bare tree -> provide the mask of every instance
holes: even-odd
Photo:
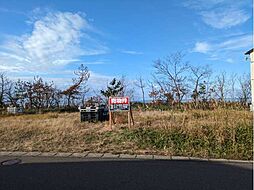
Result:
[[[250,101],[251,97],[251,79],[249,74],[244,74],[244,75],[238,78],[240,86],[240,96],[239,94],[240,101],[246,105]]]
[[[156,102],[158,98],[159,92],[156,88],[154,83],[152,81],[148,81],[148,86],[150,87],[149,96],[150,97],[152,98],[152,102],[155,103]]]
[[[0,73],[0,107],[3,107],[5,103],[4,104],[5,96],[7,91],[7,87],[10,82],[11,82],[7,77],[5,73]]]
[[[17,83],[16,81],[12,90],[11,87],[8,95],[9,99],[15,101],[15,104],[20,107],[25,108],[27,101],[27,97],[26,84],[25,86],[26,82],[24,81],[18,80]]]
[[[3,107],[4,104],[3,99],[4,101],[4,97],[5,83],[5,74],[4,73],[0,73],[0,107]]]
[[[155,75],[151,75],[153,76],[153,80],[154,82],[158,87],[155,94],[157,94],[156,98],[161,101],[166,100],[166,103],[170,104],[168,105],[173,105],[174,101],[173,91],[171,86],[167,81],[160,79],[158,79]]]
[[[28,104],[29,109],[34,108],[38,109],[45,108],[53,107],[55,106],[54,99],[54,94],[56,89],[54,87],[53,88],[54,84],[53,82],[47,83],[49,82],[44,82],[42,78],[38,76],[36,76],[33,81],[23,81],[19,80],[11,85],[8,92],[8,97],[10,101],[14,105],[16,105],[22,107],[28,107],[24,105]]]
[[[6,99],[7,103],[13,105],[13,106],[17,107],[19,106],[18,101],[20,97],[19,98],[17,92],[16,94],[17,82],[10,81],[7,86],[5,95],[6,97]]]
[[[134,98],[135,90],[134,85],[132,81],[129,81],[125,78],[127,77],[123,75],[120,79],[119,81],[120,81],[123,88],[121,92],[118,94],[121,96],[129,96],[132,101]]]
[[[134,84],[141,89],[142,95],[143,106],[144,104],[145,106],[145,94],[144,89],[146,86],[144,79],[143,80],[142,76],[139,76],[135,82]]]
[[[154,62],[155,74],[158,76],[157,79],[160,83],[161,84],[163,84],[171,89],[172,89],[172,94],[175,99],[176,97],[176,102],[180,104],[184,96],[186,95],[187,91],[187,86],[186,81],[187,77],[186,77],[185,73],[189,68],[188,63],[183,60],[184,56],[181,52],[177,52],[168,56],[163,60],[158,60]]]
[[[202,93],[206,93],[205,82],[206,84],[206,79],[210,76],[212,72],[210,68],[207,66],[192,66],[190,67],[191,73],[192,75],[190,79],[193,84],[193,89],[191,97],[192,97],[194,101],[196,106],[197,106],[199,98],[199,97]]]
[[[87,67],[85,67],[82,63],[81,65],[76,72],[75,70],[74,73],[77,77],[74,81],[78,81],[76,80],[82,81],[79,86],[79,91],[78,96],[80,97],[76,97],[81,100],[82,103],[84,103],[87,92],[88,93],[90,89],[88,86],[87,82],[90,77],[90,74]]]
[[[229,80],[230,90],[230,96],[232,101],[235,101],[235,85],[237,78],[237,74],[236,73],[232,73],[230,76]]]
[[[215,92],[217,96],[221,102],[225,102],[226,88],[226,74],[227,73],[223,72],[221,73],[218,75],[217,75],[215,83],[216,83],[216,87]]]
[[[121,96],[124,96],[128,94],[128,86],[131,85],[127,82],[125,74],[124,76],[123,74],[119,80],[121,84],[122,90],[118,92],[120,93],[117,95]]]
[[[45,102],[49,103],[47,102],[48,98],[48,95],[46,94],[50,93],[48,91],[48,86],[45,82],[45,85],[42,78],[37,76],[38,77],[34,77],[34,81],[31,83],[32,101],[34,103],[32,103],[35,108],[38,108],[36,109],[47,107],[44,104]],[[45,100],[46,98],[46,101]]]
[[[87,67],[85,67],[82,63],[81,65],[76,72],[75,70],[74,73],[77,77],[75,78],[73,78],[73,83],[75,83],[61,93],[67,97],[67,106],[70,107],[71,101],[74,103],[74,99],[77,99],[80,94],[82,93],[83,95],[88,92],[87,84],[86,83],[88,80],[90,76],[90,74]]]
[[[55,86],[54,88],[54,92],[52,96],[53,101],[55,106],[59,108],[60,108],[61,104],[62,94],[61,90],[56,88]]]

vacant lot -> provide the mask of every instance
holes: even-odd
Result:
[[[116,117],[116,123],[111,131],[107,122],[99,123],[80,123],[79,113],[53,113],[15,116],[0,116],[0,151],[49,151],[53,152],[57,151],[80,152],[86,151],[99,152],[124,153],[150,153],[166,155],[173,155],[194,156],[216,158],[252,159],[253,151],[253,126],[252,113],[247,111],[239,111],[233,110],[220,109],[209,111],[197,110],[183,111],[162,111],[134,112],[135,126],[130,129],[127,128],[127,118],[123,115],[118,114]]]

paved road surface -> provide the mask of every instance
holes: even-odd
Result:
[[[209,189],[214,190],[252,190],[253,176],[252,164],[204,162],[189,161],[137,160],[112,160],[92,159],[64,158],[36,158],[22,157],[22,163],[16,165],[0,166],[0,190],[18,189],[27,190],[56,189],[67,190],[77,189],[110,190],[121,190],[128,189],[135,190],[166,189],[164,190],[172,189],[183,190],[181,189],[194,190],[205,190]],[[9,157],[0,157],[0,162],[11,158]]]

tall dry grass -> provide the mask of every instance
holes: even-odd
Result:
[[[49,151],[54,152],[58,151],[79,152],[87,151],[100,152],[127,153],[151,153],[173,155],[182,155],[208,157],[217,157],[241,159],[251,159],[253,154],[253,126],[252,113],[245,111],[219,109],[210,111],[199,110],[177,111],[158,111],[134,112],[134,116],[135,126],[131,129],[127,129],[127,119],[126,114],[120,113],[116,117],[116,124],[112,131],[109,127],[107,122],[99,123],[80,123],[79,113],[54,113],[0,117],[0,150],[31,151]]]

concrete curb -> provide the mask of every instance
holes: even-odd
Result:
[[[194,157],[172,156],[153,155],[151,154],[144,155],[136,154],[122,154],[102,153],[87,152],[79,153],[58,152],[37,152],[39,151],[33,152],[24,152],[16,151],[12,152],[8,151],[0,151],[0,156],[4,156],[23,157],[59,157],[66,158],[68,157],[85,158],[112,159],[122,159],[143,160],[172,160],[177,161],[175,160],[188,161],[193,161],[214,162],[235,163],[252,163],[253,165],[253,160],[243,160],[223,159],[204,158]]]

